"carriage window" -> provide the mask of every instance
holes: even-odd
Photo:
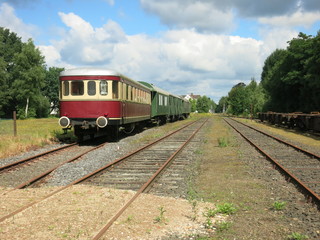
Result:
[[[159,95],[159,105],[162,106],[163,104],[163,96],[161,95]]]
[[[88,84],[88,95],[92,96],[96,94],[96,85],[95,81],[89,81]]]
[[[63,82],[64,90],[63,96],[64,94],[64,96],[68,96],[69,94],[69,81],[65,81]]]
[[[72,81],[71,86],[71,93],[73,96],[77,96],[85,94],[84,93],[84,85],[83,81]]]
[[[100,94],[103,95],[107,95],[108,93],[108,89],[107,91],[108,87],[107,81],[103,80],[104,81],[100,81]]]
[[[166,95],[164,98],[164,105],[167,106],[168,104],[168,97]]]
[[[112,95],[114,99],[118,99],[118,82],[117,81],[113,81],[112,84]]]

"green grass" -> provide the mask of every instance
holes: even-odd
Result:
[[[294,232],[288,236],[288,240],[302,240],[310,238],[306,235],[301,234],[296,232]]]
[[[226,137],[222,137],[218,138],[218,141],[219,147],[226,147],[230,145],[230,140]]]
[[[24,151],[35,148],[40,147],[53,142],[57,140],[57,135],[64,133],[59,125],[57,118],[47,118],[45,119],[37,119],[17,120],[17,135],[18,136],[14,137],[13,128],[13,120],[0,120],[0,158],[4,158],[9,156],[18,154]]]
[[[273,208],[275,211],[279,211],[283,210],[286,206],[286,202],[282,201],[275,201],[273,204]]]

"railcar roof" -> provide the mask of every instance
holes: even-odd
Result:
[[[148,87],[148,89],[149,87],[151,91],[153,91],[161,93],[161,94],[169,96],[170,94],[170,93],[152,84],[146,82],[140,81],[138,82]]]
[[[115,76],[120,77],[124,79],[142,87],[147,90],[147,89],[150,90],[149,88],[135,80],[129,78],[116,71],[107,69],[99,68],[76,68],[72,69],[68,69],[60,73],[60,77],[69,76]]]
[[[68,69],[60,73],[60,76],[87,76],[85,75],[98,76],[108,75],[115,76],[122,76],[119,72],[112,70],[105,69],[99,68],[76,68],[72,69]]]

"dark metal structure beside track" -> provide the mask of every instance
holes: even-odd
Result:
[[[294,113],[281,113],[271,112],[268,112],[264,113],[258,113],[258,117],[262,122],[266,121],[272,124],[274,124],[286,126],[290,128],[295,128],[295,127],[299,128],[303,130],[311,130],[316,132],[320,132],[320,112],[314,112],[310,114],[306,114],[298,112]]]

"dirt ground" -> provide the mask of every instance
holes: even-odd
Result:
[[[213,116],[208,123],[206,130],[202,132],[200,147],[194,150],[197,154],[194,160],[194,171],[191,178],[187,199],[155,196],[150,194],[142,194],[130,207],[112,226],[102,239],[231,239],[287,239],[294,234],[309,237],[309,239],[319,239],[320,235],[319,224],[320,220],[318,210],[306,202],[303,196],[279,174],[254,150],[240,139],[218,116]],[[83,185],[76,185],[0,223],[0,239],[91,239],[128,199],[132,196],[135,192]],[[28,203],[32,202],[57,188],[25,189],[5,194],[8,189],[0,188],[0,217]],[[208,217],[208,213],[218,205],[223,203],[232,204],[237,210],[231,215],[218,214],[213,217]],[[272,205],[277,201],[287,202],[283,210],[275,211]],[[222,140],[226,143],[224,148],[218,145]],[[290,198],[291,194],[296,196],[295,201]]]

